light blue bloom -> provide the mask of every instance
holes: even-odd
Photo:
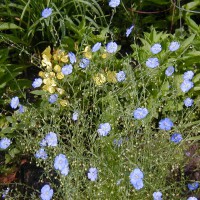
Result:
[[[92,48],[92,52],[94,52],[98,51],[101,47],[101,43],[99,42],[97,42]]]
[[[118,5],[119,7],[120,1],[121,0],[110,0],[109,2],[109,6],[113,8],[117,7]]]
[[[96,181],[98,177],[98,172],[97,168],[90,168],[87,174],[89,180],[90,179],[92,181]]]
[[[66,165],[65,166],[61,171],[60,171],[62,175],[67,176],[69,172],[69,168],[68,164]]]
[[[79,120],[78,119],[78,115],[79,115],[77,111],[75,111],[72,116],[72,120],[75,121]]]
[[[53,147],[57,146],[57,137],[56,133],[52,132],[50,132],[46,135],[45,139],[48,146],[53,146]]]
[[[133,186],[136,190],[141,190],[139,189],[143,188],[144,184],[143,183],[144,174],[143,173],[139,168],[135,168],[130,174],[130,181]]]
[[[183,74],[183,79],[186,80],[192,80],[193,76],[194,76],[194,72],[192,71],[188,71]]]
[[[148,60],[146,62],[146,66],[150,68],[157,68],[155,67],[159,66],[159,62],[158,58],[148,58]]]
[[[188,80],[184,80],[181,84],[180,87],[182,91],[186,93],[187,92],[192,88],[194,87],[194,83],[192,81]]]
[[[39,143],[41,147],[43,147],[47,145],[47,141],[44,139],[42,139],[40,143]]]
[[[148,113],[148,110],[145,108],[136,108],[138,109],[134,110],[133,115],[135,119],[141,119],[145,118]]]
[[[2,138],[0,141],[0,149],[6,149],[10,146],[11,142],[11,140],[5,137],[6,138]]]
[[[153,54],[158,54],[162,49],[162,48],[161,44],[157,43],[155,44],[150,48],[152,49],[150,49]]]
[[[169,66],[166,70],[165,72],[166,76],[171,76],[174,72],[175,70],[173,66]]]
[[[43,186],[41,190],[41,195],[40,196],[42,200],[51,200],[53,196],[53,188],[52,190],[48,184],[47,184]]]
[[[53,104],[54,103],[57,101],[58,97],[58,95],[56,94],[52,94],[51,96],[50,94],[49,100],[48,98],[49,103]]]
[[[61,170],[59,171],[66,170],[65,167],[68,166],[68,160],[64,154],[59,154],[59,155],[55,157],[54,164],[54,168],[57,170]]]
[[[133,25],[127,29],[126,30],[126,37],[128,37],[132,31],[134,27],[134,25]]]
[[[109,42],[106,47],[106,51],[109,53],[115,53],[117,51],[117,47],[118,47],[116,42]]]
[[[42,14],[41,14],[43,18],[45,18],[49,17],[52,13],[52,8],[45,8],[42,12]]]
[[[62,67],[62,72],[64,75],[68,75],[72,73],[73,67],[70,63],[69,65],[66,65]]]
[[[192,105],[194,101],[194,100],[188,97],[188,99],[187,97],[184,101],[184,105],[187,107],[193,106]]]
[[[172,41],[174,42],[171,42],[169,46],[169,50],[173,52],[174,51],[178,50],[180,46],[180,43],[176,42],[177,41]]]
[[[136,190],[139,190],[143,188],[144,187],[143,180],[141,179],[136,180],[136,181],[132,179],[130,181],[133,186]]]
[[[153,195],[153,200],[162,200],[162,194],[159,190],[158,192],[154,192]]]
[[[189,190],[191,191],[195,190],[199,187],[199,183],[197,182],[193,182],[195,183],[190,183],[187,185]]]
[[[32,86],[35,88],[37,88],[41,86],[43,81],[42,80],[41,78],[37,78],[33,81]]]
[[[90,60],[86,58],[82,58],[84,59],[81,59],[79,66],[84,69],[85,68],[90,64]]]
[[[175,133],[171,136],[170,140],[176,144],[177,144],[183,140],[181,139],[183,139],[181,134],[179,133]]]
[[[25,111],[24,106],[23,105],[19,105],[19,110],[18,108],[19,113],[24,113]]]
[[[41,148],[36,152],[35,156],[36,158],[40,158],[44,160],[47,159],[48,156],[46,152],[43,148]]]
[[[120,72],[116,73],[116,77],[118,82],[121,82],[125,80],[126,78],[126,73],[125,75],[124,71],[118,71]]]
[[[159,128],[162,130],[166,130],[167,131],[171,130],[171,129],[174,125],[172,121],[168,118],[163,118],[165,119],[160,120],[159,124]]]
[[[11,100],[10,104],[11,108],[16,109],[19,104],[19,99],[16,95],[16,97],[13,97]]]
[[[111,129],[111,127],[109,123],[103,123],[99,125],[99,129],[96,131],[98,132],[100,136],[107,136]]]
[[[199,200],[195,197],[190,197],[186,200]]]
[[[10,192],[10,190],[9,186],[7,189],[3,191],[2,198],[6,198],[6,195],[7,197],[9,190]]]
[[[71,64],[74,64],[76,61],[76,57],[74,53],[73,52],[69,52],[68,54],[70,61]]]
[[[121,138],[119,139],[114,139],[113,144],[118,147],[120,147],[122,145],[123,139]]]

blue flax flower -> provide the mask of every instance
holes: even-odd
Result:
[[[162,194],[159,190],[158,192],[154,192],[153,195],[153,200],[162,200]]]
[[[195,197],[190,197],[186,200],[199,200]]]
[[[43,186],[41,190],[41,195],[40,196],[42,200],[51,200],[53,196],[53,188],[52,190],[48,184],[47,184]]]
[[[19,110],[18,108],[19,113],[24,113],[25,111],[24,107],[22,106],[24,105],[19,105]]]
[[[77,121],[78,119],[78,115],[79,115],[77,111],[75,111],[72,115],[72,119],[73,121]]]
[[[39,144],[42,148],[43,147],[47,145],[47,141],[44,139],[42,139]]]
[[[180,86],[181,90],[185,93],[189,91],[190,89],[194,87],[194,83],[192,81],[188,80],[184,80],[181,84]]]
[[[81,59],[79,66],[83,69],[85,68],[89,65],[90,61],[90,60],[86,58],[82,58],[84,59]]]
[[[111,127],[109,123],[103,123],[99,125],[99,129],[96,131],[98,132],[100,136],[107,136],[111,129]]]
[[[126,76],[127,75],[123,72],[125,71],[118,71],[120,72],[116,73],[116,77],[118,82],[121,82],[125,80]]]
[[[119,139],[114,139],[113,144],[118,147],[120,147],[122,145],[123,139],[121,138]]]
[[[166,76],[170,76],[174,73],[174,69],[175,70],[173,66],[170,66],[166,69],[165,74]]]
[[[2,198],[6,198],[6,195],[7,197],[9,190],[10,192],[10,190],[9,186],[7,189],[3,191]]]
[[[54,103],[57,101],[58,97],[58,95],[56,94],[52,94],[51,96],[50,94],[49,100],[48,98],[49,103],[53,104]]]
[[[159,62],[158,58],[148,58],[148,60],[146,62],[146,66],[150,68],[157,68],[155,67],[159,66]]]
[[[148,110],[145,108],[136,108],[138,109],[134,110],[133,115],[135,119],[141,119],[145,118],[148,113]]]
[[[117,46],[116,42],[109,42],[106,47],[106,51],[109,53],[115,53],[117,50]]]
[[[170,140],[176,144],[177,144],[183,140],[181,139],[183,139],[181,134],[179,133],[174,133],[174,135],[173,133],[170,139]]]
[[[120,1],[121,0],[110,0],[109,2],[109,6],[113,8],[117,7],[118,5],[119,7]]]
[[[45,8],[42,12],[42,17],[45,18],[49,17],[52,13],[52,8]]]
[[[48,146],[53,146],[53,147],[57,146],[57,137],[56,133],[52,132],[50,132],[46,135],[45,139]]]
[[[66,65],[62,67],[62,72],[64,75],[68,75],[72,73],[73,67],[70,63],[69,65]]]
[[[151,48],[152,49],[150,49],[153,54],[157,54],[162,50],[162,46],[158,43],[154,44]]]
[[[69,52],[68,54],[70,61],[71,64],[74,64],[76,61],[76,57],[74,53],[73,52]]]
[[[92,52],[97,52],[101,47],[101,43],[99,42],[97,42],[92,48]]]
[[[56,170],[60,170],[60,171],[64,170],[67,165],[68,167],[68,160],[64,154],[59,154],[59,155],[55,157],[54,163],[54,167]]]
[[[65,167],[60,171],[62,175],[67,176],[69,172],[69,165],[65,165]]]
[[[132,31],[134,27],[134,25],[133,25],[127,29],[126,30],[126,37],[128,37]]]
[[[130,181],[133,186],[136,190],[141,190],[139,189],[143,188],[144,184],[143,183],[144,174],[143,173],[139,168],[135,168],[130,174]]]
[[[195,190],[199,187],[199,183],[197,182],[193,182],[195,183],[190,183],[187,185],[189,190],[191,191]]]
[[[36,78],[33,82],[32,84],[33,88],[37,88],[41,86],[43,81],[42,80],[41,78]]]
[[[13,97],[11,100],[10,104],[11,108],[16,109],[19,104],[19,99],[16,95],[16,97]]]
[[[172,121],[168,118],[163,118],[165,119],[160,120],[159,124],[159,128],[162,130],[166,130],[167,131],[171,130],[171,129],[174,125]]]
[[[9,147],[11,143],[11,140],[5,137],[6,138],[2,138],[0,141],[0,149],[5,149]]]
[[[89,180],[90,179],[92,181],[96,181],[98,177],[98,172],[97,168],[91,168],[89,169],[87,175]]]
[[[188,99],[187,97],[184,101],[184,105],[187,107],[193,106],[192,105],[194,101],[194,100],[188,97]]]
[[[173,52],[174,51],[178,50],[180,46],[180,44],[178,42],[174,41],[172,42],[171,42],[169,46],[169,50]]]
[[[36,158],[40,158],[44,160],[47,159],[48,156],[46,152],[43,148],[41,148],[36,152],[35,156]]]
[[[192,71],[188,71],[183,74],[183,79],[186,80],[192,80],[193,76],[194,76],[194,72]]]

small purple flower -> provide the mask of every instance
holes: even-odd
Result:
[[[146,66],[150,68],[157,68],[155,67],[159,66],[159,62],[158,58],[148,58],[148,60],[146,62]]]
[[[110,0],[109,2],[109,6],[113,8],[117,7],[118,5],[119,7],[120,1],[121,0]]]
[[[78,119],[78,115],[79,115],[77,111],[75,111],[72,116],[72,120],[75,121],[79,120]]]
[[[18,108],[19,113],[24,113],[25,111],[24,106],[23,105],[19,105],[19,110]]]
[[[69,52],[68,54],[70,61],[71,64],[74,64],[76,61],[76,57],[74,53],[73,52]]]
[[[53,188],[52,190],[48,184],[47,184],[43,186],[41,190],[41,195],[40,196],[42,200],[51,200],[53,195]]]
[[[42,12],[42,14],[41,14],[43,18],[45,18],[49,17],[52,13],[52,8],[45,8]]]
[[[72,73],[73,67],[70,63],[69,65],[66,65],[62,67],[62,72],[64,75],[68,75]]]
[[[90,179],[92,181],[96,181],[98,177],[98,172],[97,168],[90,168],[87,174],[89,180]]]
[[[46,135],[45,139],[48,146],[53,146],[53,147],[57,146],[57,137],[56,133],[52,132],[50,132]]]
[[[134,110],[133,115],[135,119],[141,119],[145,118],[148,113],[148,110],[145,108],[136,108],[138,109]]]
[[[183,139],[181,134],[179,133],[175,133],[171,136],[170,140],[176,144],[177,144],[183,140],[181,139]]]
[[[166,76],[170,76],[174,73],[174,69],[175,70],[173,66],[169,66],[166,70],[165,72]]]
[[[54,103],[57,101],[58,97],[58,95],[56,94],[52,94],[51,96],[50,94],[49,100],[48,98],[49,103],[53,104]]]
[[[162,200],[162,194],[159,190],[158,192],[154,192],[153,194],[153,198],[155,198],[152,200]]]
[[[10,192],[10,190],[9,186],[7,189],[3,191],[2,198],[6,198],[6,195],[7,197],[9,190]]]
[[[162,49],[162,46],[158,43],[154,44],[151,48],[151,52],[154,54],[158,54]]]
[[[121,82],[125,80],[126,78],[126,73],[125,75],[124,71],[118,71],[120,72],[116,73],[116,77],[118,82]]]
[[[35,156],[36,158],[40,158],[44,160],[47,159],[48,156],[46,152],[43,148],[41,148],[36,152]]]
[[[66,171],[65,167],[68,166],[68,160],[64,154],[59,154],[59,155],[55,157],[54,163],[54,167],[56,170],[60,170],[61,171],[65,169]]]
[[[115,53],[117,50],[117,46],[116,42],[109,42],[106,47],[106,51],[109,53]]]
[[[0,141],[0,149],[6,149],[10,146],[11,142],[11,140],[5,137],[6,138],[2,138]]]
[[[16,109],[19,104],[19,99],[16,95],[16,97],[13,97],[11,100],[10,104],[11,108]]]
[[[37,88],[41,86],[43,81],[42,80],[41,78],[36,78],[33,82],[32,84],[33,88]]]
[[[192,88],[194,87],[194,83],[192,81],[188,80],[184,80],[181,84],[180,87],[182,91],[186,93],[187,92]]]
[[[163,118],[165,119],[160,120],[159,124],[159,128],[162,130],[166,130],[167,131],[171,130],[171,129],[174,125],[172,121],[168,118]]]
[[[170,43],[169,50],[173,52],[174,51],[178,50],[180,46],[180,43],[179,43],[175,41],[174,41]]]
[[[192,71],[188,71],[183,74],[183,79],[186,80],[192,80],[193,76],[194,76],[194,72]]]
[[[134,27],[134,25],[133,25],[127,29],[126,30],[126,37],[128,37],[132,31]]]
[[[111,129],[111,127],[109,123],[103,123],[99,125],[99,129],[96,131],[98,132],[100,136],[107,136]]]
[[[99,42],[97,42],[92,48],[92,52],[94,52],[98,51],[101,47],[101,43]]]
[[[188,99],[187,97],[184,101],[184,105],[187,107],[193,106],[192,105],[194,101],[194,100],[188,97]]]
[[[90,60],[86,58],[82,58],[84,59],[81,59],[79,66],[83,69],[85,68],[89,65],[90,61]]]
[[[187,185],[189,190],[191,191],[195,190],[199,187],[199,183],[197,182],[193,182],[195,183],[190,183]]]

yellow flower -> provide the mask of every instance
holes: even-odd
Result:
[[[51,60],[52,55],[51,54],[51,49],[49,45],[42,53],[43,60],[44,58],[44,57],[49,60]]]
[[[53,54],[53,59],[56,61],[60,61],[61,57],[65,56],[64,55],[64,51],[63,51],[59,49],[58,49],[54,51]]]
[[[107,71],[106,74],[107,81],[111,83],[117,83],[116,74],[116,72],[114,71]]]
[[[92,54],[90,46],[86,46],[83,52],[84,56],[89,59],[93,58],[92,57]]]
[[[45,73],[42,71],[40,71],[38,75],[42,78],[45,78]]]
[[[100,56],[104,59],[107,58],[107,53],[104,53]]]
[[[54,72],[50,72],[49,75],[52,79],[53,78],[55,77],[55,73]]]
[[[42,66],[47,66],[52,67],[52,64],[49,58],[45,55],[43,55],[42,64]]]
[[[56,88],[57,92],[61,95],[63,95],[65,91],[66,90],[64,90],[60,88]]]
[[[63,63],[67,63],[69,59],[68,60],[68,55],[66,55],[62,57],[61,60]]]
[[[55,65],[54,67],[54,71],[58,73],[59,72],[61,72],[61,67],[59,65]]]
[[[60,80],[64,78],[64,74],[61,72],[59,73],[57,73],[56,77],[58,77],[56,78]]]
[[[47,91],[51,93],[51,94],[55,93],[55,88],[51,86],[48,86],[47,89]]]
[[[47,79],[43,79],[43,83],[48,86],[56,86],[56,84],[55,80],[54,80],[50,78],[45,78]]]
[[[60,105],[64,107],[68,105],[68,101],[66,100],[61,100],[59,101]]]
[[[96,74],[93,78],[93,79],[96,85],[100,86],[101,85],[106,82],[106,77],[103,75],[105,74],[100,73]]]

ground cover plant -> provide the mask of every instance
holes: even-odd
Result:
[[[0,191],[2,199],[40,199],[44,200],[57,199],[152,199],[156,200],[167,199],[182,199],[195,200],[199,198],[199,160],[198,153],[200,101],[199,97],[200,83],[198,33],[188,26],[188,31],[183,31],[182,27],[175,30],[173,34],[164,30],[157,30],[152,26],[146,31],[136,36],[137,26],[131,22],[124,32],[125,36],[130,43],[128,47],[123,47],[124,43],[119,36],[115,36],[115,28],[119,28],[116,22],[112,24],[120,7],[125,7],[130,4],[119,0],[111,0],[107,2],[97,1],[69,1],[77,10],[65,10],[65,1],[60,2],[54,1],[44,2],[38,7],[31,1],[27,3],[20,0],[20,6],[16,7],[15,2],[6,1],[0,8],[8,10],[14,7],[23,11],[20,19],[29,20],[22,16],[32,14],[32,5],[35,10],[35,26],[31,25],[34,21],[19,23],[23,28],[31,32],[13,32],[7,28],[1,32],[2,43],[5,47],[14,44],[11,48],[19,47],[20,51],[25,53],[28,61],[33,54],[27,49],[21,49],[21,42],[11,40],[22,34],[25,41],[30,45],[35,40],[43,45],[33,49],[34,55],[33,65],[29,68],[10,65],[9,60],[17,55],[4,50],[0,51],[0,61],[2,82],[1,87],[1,95],[2,105],[0,123]],[[62,27],[62,23],[66,23],[65,18],[72,11],[72,18],[66,22],[73,22],[78,28]],[[90,7],[101,17],[96,21],[91,21]],[[42,21],[56,27],[55,32],[48,32],[51,28],[44,29]],[[5,26],[8,19],[11,15],[4,13],[1,23]],[[104,15],[100,5],[109,10],[110,16]],[[33,74],[26,75],[31,68]],[[6,80],[5,71],[10,75]],[[88,4],[86,11],[82,5]],[[159,1],[148,1],[157,4]],[[85,21],[83,15],[88,14]],[[22,78],[24,84],[19,84]],[[165,1],[166,5],[171,2]],[[81,15],[77,14],[80,9]],[[18,61],[19,66],[23,63]],[[78,17],[76,22],[74,16]]]

